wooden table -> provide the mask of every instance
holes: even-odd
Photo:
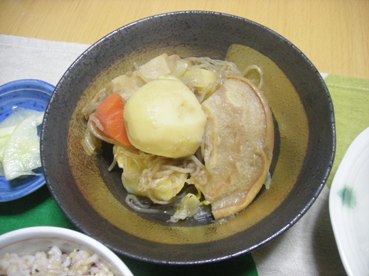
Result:
[[[163,12],[183,10],[206,10],[224,12],[244,17],[262,24],[274,30],[287,38],[305,53],[317,67],[319,71],[342,75],[369,79],[369,0],[308,0],[304,1],[294,0],[227,0],[144,0],[41,0],[0,0],[0,34],[5,34],[46,39],[51,40],[86,43],[91,44],[106,34],[119,27],[138,19]]]

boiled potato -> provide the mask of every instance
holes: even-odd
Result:
[[[204,131],[206,120],[206,116],[201,107],[198,101],[190,89],[181,81],[175,77],[167,76],[150,82],[138,89],[126,103],[124,113],[128,137],[133,146],[145,152],[161,156],[173,158],[178,158],[193,155],[200,145]]]

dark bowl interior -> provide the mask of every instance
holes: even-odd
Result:
[[[41,152],[45,177],[49,188],[59,205],[68,217],[79,229],[107,245],[119,254],[154,263],[186,264],[203,263],[226,259],[255,249],[282,233],[295,223],[311,206],[323,187],[331,169],[335,148],[334,112],[330,96],[319,73],[307,58],[291,43],[276,33],[258,24],[235,16],[211,12],[190,11],[164,14],[143,19],[123,27],[109,34],[85,51],[70,67],[58,84],[47,109],[42,130]],[[163,52],[185,56],[208,56],[212,58],[233,60],[241,68],[256,63],[264,69],[264,91],[273,112],[276,128],[276,144],[271,171],[272,175],[271,189],[261,191],[250,206],[233,218],[222,222],[209,222],[200,224],[185,222],[174,225],[167,222],[167,218],[138,214],[128,208],[124,201],[126,193],[122,186],[118,168],[109,173],[107,169],[112,160],[111,147],[105,146],[102,154],[92,158],[85,154],[81,145],[85,124],[80,113],[81,108],[95,93],[106,85],[110,79],[131,69],[134,63],[141,63]],[[227,53],[228,47],[238,43],[247,47],[235,47]],[[245,58],[239,59],[241,51],[246,51]]]

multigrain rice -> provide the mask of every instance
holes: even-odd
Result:
[[[50,276],[77,276],[84,275],[107,276],[114,275],[107,265],[102,262],[96,254],[91,254],[87,251],[76,249],[69,254],[61,251],[59,247],[53,245],[48,252],[39,251],[32,255],[28,255],[20,256],[15,253],[6,253],[0,261],[0,276],[6,275],[7,276],[45,275]]]

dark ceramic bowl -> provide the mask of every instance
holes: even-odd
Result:
[[[335,135],[333,107],[329,93],[318,71],[304,55],[291,43],[276,33],[258,24],[235,16],[211,12],[190,11],[164,14],[143,19],[123,27],[107,35],[83,53],[72,65],[58,83],[47,110],[43,127],[41,149],[44,172],[48,186],[59,205],[71,221],[84,232],[105,244],[118,253],[141,260],[165,264],[185,264],[204,263],[222,260],[254,250],[284,232],[303,216],[318,196],[326,181],[332,165],[335,149]],[[126,192],[122,187],[119,170],[107,171],[112,160],[111,148],[106,147],[101,155],[90,157],[86,155],[81,145],[85,124],[80,112],[83,105],[112,78],[132,68],[134,62],[139,64],[163,52],[176,53],[182,56],[204,56],[235,61],[241,69],[250,64],[257,64],[264,69],[264,84],[263,89],[271,107],[275,120],[275,151],[271,169],[272,177],[271,189],[262,191],[250,206],[232,219],[222,223],[184,223],[176,225],[167,223],[165,218],[139,214],[128,208],[125,203]],[[247,47],[235,47],[225,56],[231,44],[241,44]]]

